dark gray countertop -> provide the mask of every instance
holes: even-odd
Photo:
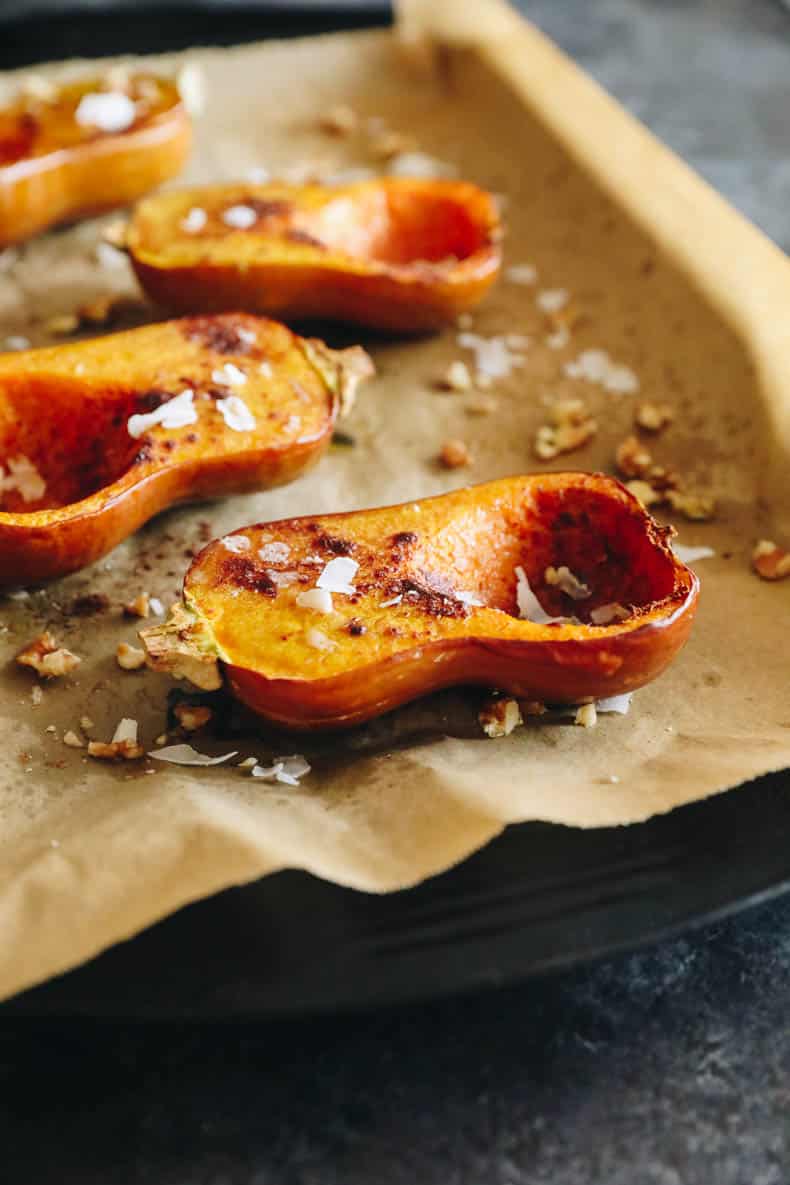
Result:
[[[643,953],[498,993],[361,1017],[219,1027],[0,1023],[0,1142],[4,1181],[22,1185],[429,1185],[787,1185],[790,1177],[790,900],[773,904]],[[525,0],[523,9],[639,116],[783,246],[790,245],[790,16],[776,0]]]

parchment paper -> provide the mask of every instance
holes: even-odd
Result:
[[[415,341],[367,340],[379,370],[344,427],[357,444],[334,448],[317,470],[287,489],[166,513],[94,568],[0,607],[3,770],[0,776],[0,996],[66,969],[194,899],[285,867],[298,867],[360,890],[382,892],[413,884],[465,858],[514,820],[543,819],[583,827],[635,822],[790,763],[787,626],[790,585],[763,584],[748,570],[751,547],[760,536],[790,541],[787,470],[790,453],[790,267],[785,258],[543,40],[497,5],[433,5],[406,6],[410,32],[418,43],[430,20],[442,52],[404,57],[388,31],[188,54],[205,72],[207,99],[186,181],[234,179],[261,165],[275,172],[308,161],[331,167],[372,164],[362,139],[332,140],[316,130],[316,116],[337,101],[416,138],[421,148],[507,199],[507,264],[533,263],[539,270],[538,289],[501,282],[473,320],[478,334],[526,333],[534,338],[526,366],[494,384],[497,411],[485,417],[467,414],[475,396],[437,393],[432,381],[464,353],[453,331]],[[681,543],[712,545],[717,555],[696,565],[704,586],[693,640],[666,676],[636,695],[628,717],[602,717],[594,730],[535,720],[498,742],[481,735],[473,696],[454,691],[414,705],[352,734],[318,741],[274,736],[236,715],[196,744],[204,752],[259,756],[304,752],[314,769],[297,789],[254,782],[236,768],[180,769],[150,761],[107,766],[63,745],[61,736],[87,713],[97,738],[109,739],[121,715],[136,718],[147,747],[164,728],[168,679],[118,670],[113,656],[119,640],[135,641],[135,626],[117,608],[144,588],[168,602],[177,594],[190,549],[240,524],[299,513],[345,510],[433,494],[473,481],[538,468],[529,448],[549,396],[583,396],[602,422],[597,440],[555,467],[611,468],[614,447],[630,430],[635,396],[616,396],[562,375],[562,364],[587,347],[602,347],[639,374],[642,396],[674,404],[677,420],[655,444],[653,454],[717,494],[721,512],[713,524],[680,524]],[[36,344],[50,341],[42,322],[92,296],[136,290],[128,268],[99,266],[92,255],[100,224],[94,222],[36,239],[0,277],[0,335],[24,333]],[[31,705],[32,676],[13,665],[15,651],[46,625],[85,660],[74,677],[45,686],[41,705]],[[549,350],[535,290],[566,287],[579,317],[567,349]],[[467,440],[475,459],[471,470],[441,471],[433,457],[450,435]],[[86,618],[68,613],[75,596],[98,591],[109,594],[112,611]],[[477,14],[473,30],[456,26],[467,7]]]

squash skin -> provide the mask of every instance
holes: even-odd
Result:
[[[164,308],[177,313],[242,308],[291,321],[314,319],[345,322],[388,331],[409,332],[432,330],[447,324],[481,301],[500,271],[502,230],[493,197],[470,183],[402,178],[384,178],[348,186],[240,185],[208,186],[156,195],[137,206],[125,240],[137,277],[146,293]],[[251,203],[263,213],[252,229],[232,230],[222,223],[222,210]],[[192,207],[208,211],[207,227],[196,233],[185,232],[181,223]]]
[[[160,511],[180,501],[208,499],[288,483],[314,464],[328,447],[345,391],[373,368],[362,350],[332,351],[319,342],[303,340],[275,322],[245,314],[166,322],[78,343],[0,356],[0,466],[16,455],[27,455],[47,482],[44,498],[28,506],[17,492],[0,497],[0,586],[49,580],[93,563]],[[185,389],[193,389],[198,421],[178,428],[153,427],[137,440],[127,433],[128,416],[150,410]],[[233,393],[241,395],[256,419],[254,431],[235,431],[226,425],[214,401]],[[229,363],[250,373],[243,387],[223,387],[212,380],[212,373]],[[271,379],[257,370],[264,360],[272,369]],[[253,346],[238,336],[238,331],[256,338]]]
[[[297,589],[312,586],[322,567],[304,564],[307,546],[328,561],[342,544],[359,564],[354,596],[334,595],[335,617],[295,607],[293,590],[252,592],[260,562],[239,581],[219,542],[211,543],[196,559],[185,577],[183,601],[209,642],[231,693],[266,720],[291,729],[337,729],[359,724],[431,691],[462,683],[496,688],[526,699],[568,704],[632,691],[659,675],[687,640],[696,608],[699,580],[670,550],[668,535],[616,480],[597,474],[560,473],[508,478],[427,500],[378,510],[265,524],[234,533],[251,541],[245,555],[255,556],[260,540],[289,544]],[[514,564],[522,564],[549,613],[586,616],[582,624],[540,625],[516,618]],[[543,584],[543,568],[565,563],[593,589],[587,605]],[[589,624],[589,609],[620,599],[631,608],[627,620],[602,627]],[[141,632],[152,666],[168,669],[161,627]],[[335,648],[321,652],[305,642],[307,629],[322,629]],[[484,602],[481,608],[460,604],[453,592],[470,592]],[[419,588],[420,594],[402,593],[398,606],[383,606],[396,588]],[[413,543],[392,546],[399,537]]]
[[[86,79],[59,87],[55,103],[21,99],[0,111],[0,248],[26,239],[63,221],[73,221],[130,204],[182,170],[191,149],[191,122],[174,82],[151,75],[132,75],[133,80],[146,82],[157,90],[156,100],[127,131],[106,134],[77,126],[72,116],[82,96],[99,88],[100,78]],[[3,128],[10,129],[21,117],[34,128],[32,141],[24,154],[14,159],[14,152],[3,153]]]

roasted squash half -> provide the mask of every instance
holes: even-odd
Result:
[[[175,312],[216,311],[233,306],[289,319],[329,319],[388,330],[413,331],[437,328],[478,303],[494,280],[500,267],[500,222],[493,197],[470,183],[390,177],[346,186],[297,185],[215,185],[160,194],[138,204],[125,241],[144,291],[164,307]]]
[[[667,534],[617,481],[601,475],[562,473],[503,479],[428,500],[355,513],[285,520],[249,527],[210,544],[194,561],[185,578],[182,600],[168,623],[141,632],[151,665],[212,690],[225,680],[231,692],[261,716],[287,727],[307,729],[352,726],[433,690],[455,684],[479,684],[532,700],[574,702],[629,692],[657,676],[675,656],[689,634],[698,594],[698,579],[671,551]]]
[[[241,313],[166,322],[83,342],[0,356],[0,586],[50,579],[91,563],[161,510],[180,500],[208,498],[290,482],[315,461],[329,444],[337,413],[360,379],[373,370],[363,350],[332,351],[319,341],[299,338],[279,323]]]
[[[91,78],[55,87],[41,82],[37,91],[23,93],[13,104],[0,109],[0,248],[27,238],[49,227],[128,204],[182,170],[191,144],[191,122],[174,83],[151,74],[131,74],[117,90],[104,78]]]

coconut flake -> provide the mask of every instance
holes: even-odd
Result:
[[[159,424],[166,429],[174,429],[196,423],[198,418],[197,412],[193,405],[194,391],[187,389],[149,413],[132,415],[127,422],[127,428],[129,435],[136,439],[153,427]]]
[[[81,99],[74,113],[75,121],[82,126],[95,127],[106,133],[117,133],[125,130],[134,123],[136,116],[136,105],[126,94],[110,91],[85,94]]]
[[[246,384],[247,380],[247,376],[245,372],[232,363],[226,362],[222,367],[212,371],[211,374],[212,381],[220,385],[229,386],[242,386]]]
[[[401,603],[403,598],[402,593],[384,602],[380,603],[380,608],[384,608],[391,607],[397,605]]]
[[[483,603],[472,593],[468,591],[460,591],[454,593],[455,599],[470,607],[482,607]]]
[[[549,314],[559,312],[568,302],[569,298],[569,294],[567,290],[562,288],[556,289],[545,289],[538,292],[535,299],[535,303],[541,311]]]
[[[200,207],[192,207],[181,221],[180,226],[182,230],[188,233],[197,233],[205,228],[207,221],[207,215],[206,210]]]
[[[242,204],[239,204],[226,208],[221,215],[223,223],[231,228],[243,230],[249,229],[257,223],[258,216],[254,208],[250,206]]]
[[[152,614],[156,616],[163,616],[165,611],[162,601],[156,597],[149,597],[149,608]]]
[[[257,339],[254,331],[243,327],[237,327],[236,332],[239,339],[248,345],[254,345]]]
[[[538,276],[538,272],[536,267],[529,263],[511,265],[506,268],[504,273],[504,277],[507,282],[519,285],[530,286],[536,283]]]
[[[544,575],[545,582],[550,586],[557,587],[564,593],[575,600],[582,600],[588,598],[591,594],[590,588],[578,579],[568,567],[564,565],[558,568],[550,566],[546,568]]]
[[[283,542],[274,541],[263,545],[258,551],[258,556],[264,563],[278,563],[287,562],[290,557],[291,551],[290,545]]]
[[[308,774],[311,770],[311,766],[302,755],[296,754],[276,758],[271,766],[265,767],[255,763],[250,771],[252,777],[271,782],[276,782],[298,787],[300,778]]]
[[[112,744],[118,744],[127,743],[135,746],[138,742],[138,723],[135,719],[127,718],[122,718],[116,728],[111,741]]]
[[[633,693],[624,693],[617,695],[604,698],[596,701],[596,708],[599,713],[609,713],[623,715],[629,714]]]
[[[231,395],[225,398],[217,400],[216,405],[222,416],[227,427],[233,430],[241,432],[253,431],[256,426],[256,421],[243,399],[236,395]]]
[[[334,609],[331,592],[324,588],[316,588],[300,591],[297,595],[296,600],[296,604],[300,607],[312,610],[325,614],[331,613]]]
[[[316,581],[316,588],[325,589],[330,592],[351,595],[356,591],[354,586],[350,583],[357,571],[359,566],[357,562],[347,557],[338,557],[328,562]]]
[[[329,651],[336,648],[336,644],[322,631],[314,627],[310,627],[305,633],[305,639],[308,645],[318,650]]]
[[[14,458],[9,458],[7,463],[9,472],[7,477],[2,466],[0,466],[0,493],[16,490],[21,496],[25,504],[43,498],[47,485],[33,464],[24,454]]]
[[[523,568],[519,566],[515,568],[517,587],[516,591],[519,616],[536,624],[564,623],[567,619],[563,617],[554,617],[546,613],[530,586],[529,582]]]
[[[220,764],[229,760],[237,755],[238,751],[233,751],[217,757],[212,757],[198,752],[191,745],[183,743],[157,749],[148,753],[149,757],[172,764],[188,766],[211,766]]]
[[[687,564],[693,563],[699,560],[715,557],[715,553],[714,549],[707,546],[692,547],[683,545],[672,541],[671,546],[674,553],[681,562]]]
[[[249,538],[242,535],[233,535],[224,537],[220,540],[221,544],[230,552],[234,554],[240,554],[249,550],[251,546]]]

